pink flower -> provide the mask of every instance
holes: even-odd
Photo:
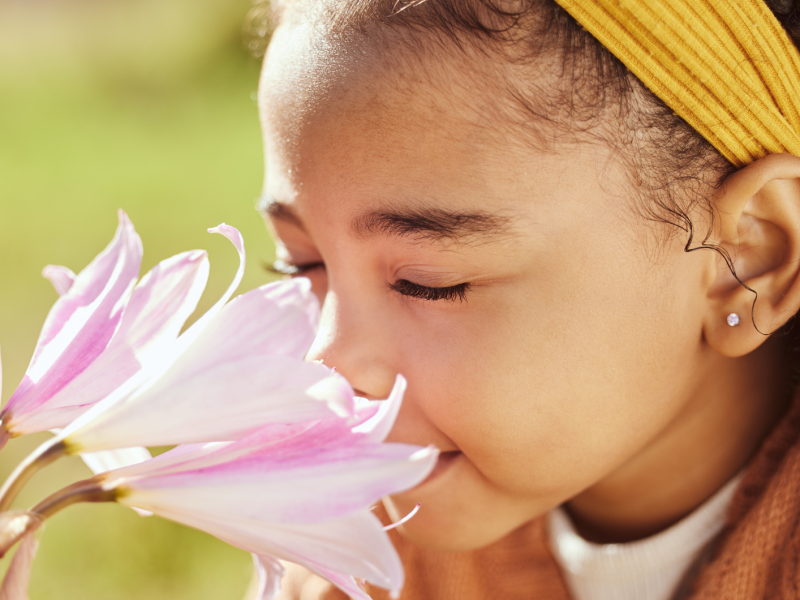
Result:
[[[158,264],[136,286],[142,255],[141,241],[124,212],[120,211],[120,224],[115,237],[107,248],[77,276],[64,267],[48,266],[43,272],[61,295],[49,313],[25,377],[2,411],[3,424],[11,436],[63,427],[138,373],[158,362],[169,345],[173,344],[186,319],[193,312],[205,286],[208,273],[208,261],[204,251],[192,251],[177,255]]]
[[[315,337],[319,308],[307,279],[298,279],[268,284],[228,301],[242,277],[245,256],[242,238],[236,229],[224,224],[209,231],[221,233],[233,242],[240,254],[240,266],[234,281],[220,300],[173,343],[165,345],[156,364],[132,377],[63,430],[60,436],[70,454],[130,447],[236,440],[268,423],[290,423],[324,418],[336,414],[349,416],[353,412],[354,392],[346,381],[321,364],[308,362],[303,358]]]
[[[406,384],[400,376],[388,401],[362,403],[351,418],[332,417],[312,422],[269,425],[236,442],[180,446],[154,459],[100,475],[104,491],[113,490],[117,501],[202,530],[255,554],[262,581],[262,599],[266,600],[276,594],[282,570],[276,557],[298,563],[327,578],[354,598],[368,598],[352,578],[357,577],[397,592],[403,585],[402,563],[377,519],[368,508],[383,496],[411,488],[428,476],[437,459],[437,449],[400,444],[381,443],[394,422]]]
[[[240,264],[233,282],[219,301],[179,337],[180,329],[194,310],[208,278],[208,261],[205,251],[185,252],[161,262],[135,285],[141,259],[141,242],[126,215],[120,211],[120,225],[111,245],[77,276],[64,267],[49,266],[44,271],[61,295],[48,316],[26,376],[2,412],[3,428],[12,436],[69,426],[72,453],[141,446],[236,439],[267,422],[305,420],[352,412],[353,390],[324,366],[302,360],[314,337],[319,307],[306,281],[282,282],[261,287],[228,302],[242,279],[245,257],[243,241],[237,229],[223,224],[208,231],[224,234],[239,251]],[[94,469],[130,463],[143,458],[142,449],[134,449],[120,460],[110,460],[111,455],[89,456],[89,463]],[[90,411],[92,416],[73,423]]]
[[[180,347],[183,336],[178,339],[178,354],[165,363],[165,368],[136,387],[122,388],[67,427],[61,434],[69,453],[90,452],[123,447],[236,440],[268,423],[290,423],[319,419],[337,414],[352,415],[354,399],[353,390],[346,381],[321,364],[304,361],[303,357],[313,338],[317,307],[308,280],[291,280],[266,285],[240,296],[221,308],[216,316],[209,320],[188,346]]]

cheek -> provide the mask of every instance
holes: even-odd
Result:
[[[603,265],[620,263],[596,255],[580,256],[550,272],[532,272],[529,278],[473,297],[462,315],[423,319],[425,334],[417,331],[414,370],[407,375],[426,392],[419,401],[427,417],[466,454],[483,476],[496,486],[515,493],[569,497],[625,462],[663,429],[681,408],[680,397],[699,336],[700,320],[691,324],[692,307],[688,294],[667,292],[691,282],[670,280],[646,265],[631,264],[618,272]],[[675,328],[673,319],[681,319],[685,327]]]
[[[328,279],[327,270],[324,268],[316,268],[302,275],[311,281],[312,286],[312,290],[318,300],[321,308],[323,306],[327,292],[328,286]]]

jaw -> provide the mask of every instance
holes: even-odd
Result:
[[[430,478],[415,488],[403,493],[384,498],[383,503],[391,520],[396,521],[408,514],[419,502],[421,506],[416,515],[397,529],[403,536],[417,545],[438,550],[460,552],[478,549],[491,544],[543,513],[550,508],[548,500],[511,495],[499,489],[485,479],[464,454],[455,451],[452,457],[444,457],[448,463]]]

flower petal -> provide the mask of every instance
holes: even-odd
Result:
[[[324,418],[335,414],[324,400],[306,392],[320,381],[331,377],[330,370],[322,365],[295,358],[277,355],[265,357],[253,356],[207,368],[204,372],[194,374],[189,378],[175,381],[171,370],[150,386],[111,406],[80,427],[71,428],[67,440],[83,452],[138,445],[147,446],[235,440],[271,422],[289,423]],[[347,400],[334,396],[331,401],[337,404]]]
[[[49,265],[43,268],[42,275],[52,284],[59,296],[65,294],[72,286],[76,277],[75,273],[70,269],[64,266],[56,265]]]
[[[38,542],[35,528],[24,535],[7,571],[0,589],[0,600],[28,600],[28,591],[30,578],[34,557],[38,548]]]
[[[171,369],[173,378],[188,378],[222,361],[232,361],[243,357],[281,354],[300,358],[304,357],[316,334],[318,303],[311,291],[310,282],[305,279],[276,282],[265,285],[239,296],[223,307],[197,336]]]
[[[115,237],[106,249],[91,262],[76,278],[70,290],[58,299],[48,315],[39,338],[33,357],[23,380],[4,409],[13,413],[34,408],[45,402],[90,365],[105,349],[118,326],[131,291],[138,277],[142,251],[141,241],[124,212],[120,211],[120,222]]]
[[[399,590],[403,584],[403,570],[401,561],[377,517],[366,509],[348,517],[322,523],[294,523],[290,524],[270,523],[249,524],[254,528],[247,532],[243,523],[236,523],[232,520],[225,523],[231,533],[235,532],[234,539],[217,536],[244,549],[251,549],[251,544],[273,548],[272,555],[306,567],[337,584],[345,584],[347,593],[351,593],[352,588],[346,585],[347,577],[357,577],[391,590]]]
[[[208,260],[204,251],[191,251],[174,256],[156,265],[139,283],[134,290],[117,331],[105,350],[89,366],[34,412],[18,414],[11,423],[15,433],[28,433],[66,426],[92,405],[105,397],[143,368],[147,369],[170,360],[174,344],[181,327],[194,310],[205,286],[208,274]]]
[[[281,591],[281,581],[285,573],[285,569],[278,560],[270,556],[264,555],[259,555],[254,553],[252,555],[258,577],[259,585],[256,600],[271,600]]]
[[[215,455],[224,449],[231,446],[232,442],[211,442],[213,443],[182,444],[145,462],[129,465],[116,470],[107,476],[111,481],[153,474],[164,474],[181,470],[184,464],[191,462],[192,466],[203,465],[202,458]],[[212,458],[209,464],[218,464],[219,461]]]
[[[152,458],[148,449],[141,447],[128,448],[82,454],[81,458],[94,474],[98,474],[112,470],[142,463]],[[152,512],[133,507],[131,508],[141,516],[151,516]]]
[[[354,429],[355,432],[364,433],[369,441],[377,443],[384,441],[393,427],[400,409],[405,392],[407,388],[407,383],[405,379],[402,375],[398,374],[392,389],[386,401],[379,402],[379,407],[377,413],[367,421]]]
[[[152,512],[160,516],[209,533],[230,544],[255,554],[271,556],[305,566],[321,574],[331,571],[354,576],[390,590],[399,590],[403,583],[403,569],[399,558],[380,522],[369,510],[363,510],[344,518],[318,523],[284,523],[268,521],[269,515],[264,515],[258,520],[221,516],[211,519],[204,515],[198,515],[180,508],[176,509],[158,508]],[[120,499],[120,503],[134,502],[132,496]]]
[[[352,577],[339,572],[317,566],[307,564],[305,566],[314,572],[332,583],[354,600],[372,600],[370,596],[359,586],[356,580]]]
[[[216,227],[208,229],[208,233],[219,233],[223,235],[231,241],[239,254],[239,266],[232,282],[219,300],[201,317],[180,336],[180,347],[179,354],[184,349],[189,346],[205,327],[212,318],[219,312],[232,296],[240,284],[244,274],[246,257],[243,239],[240,232],[235,228],[224,223]]]
[[[251,359],[282,354],[302,358],[313,340],[315,333],[317,303],[307,280],[278,282],[260,287],[234,299],[220,310],[195,337],[191,345],[183,350],[159,382],[159,389],[180,385],[223,365],[237,363],[244,366]],[[336,391],[335,397],[342,397],[345,404],[352,404],[352,390],[345,381],[345,386]]]
[[[144,447],[127,448],[89,453],[82,454],[81,457],[86,465],[96,474],[103,473],[112,470],[138,464],[151,459],[151,453]]]
[[[189,471],[140,478],[127,482],[133,504],[157,513],[176,508],[198,515],[236,514],[239,518],[257,520],[268,514],[270,520],[278,522],[320,522],[343,517],[375,502],[385,495],[409,489],[422,481],[434,467],[437,456],[436,449],[399,444],[370,445],[318,450],[295,456],[284,454],[278,445],[227,463]]]

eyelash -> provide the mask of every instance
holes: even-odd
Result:
[[[265,265],[265,269],[272,273],[288,276],[299,276],[318,268],[324,268],[324,262],[316,262],[304,264],[295,264],[285,261],[279,259],[270,264]]]
[[[463,302],[467,300],[466,294],[470,287],[469,282],[447,287],[429,287],[413,283],[404,279],[388,285],[390,289],[404,296],[429,301]],[[280,260],[276,260],[270,265],[265,265],[266,270],[276,274],[291,276],[299,276],[318,268],[324,268],[324,263],[318,262],[303,264],[295,264]]]
[[[453,286],[437,288],[419,285],[406,280],[402,279],[389,285],[390,289],[404,296],[430,301],[442,301],[455,302],[453,301],[465,302],[467,298],[466,295],[470,287],[469,283],[458,284]]]

